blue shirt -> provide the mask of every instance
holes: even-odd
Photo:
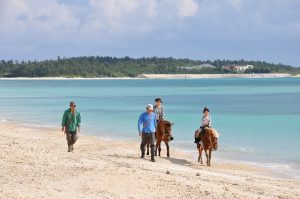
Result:
[[[146,112],[145,112],[141,114],[138,121],[138,130],[141,134],[141,132],[146,133],[152,133],[156,132],[156,126],[157,128],[156,119],[156,115],[153,111],[151,114],[149,114]]]

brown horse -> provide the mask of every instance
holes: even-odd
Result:
[[[167,157],[171,156],[170,155],[169,150],[169,141],[173,139],[171,135],[172,127],[173,123],[170,122],[165,120],[160,120],[160,122],[158,124],[155,135],[156,139],[156,145],[155,156],[157,156],[157,150],[160,157],[161,153],[161,143],[162,141],[166,143],[165,144],[167,149]],[[149,143],[147,143],[147,155],[149,155]]]
[[[204,149],[206,157],[207,161],[207,166],[211,166],[211,156],[212,150],[217,150],[218,146],[218,137],[214,134],[213,129],[209,128],[205,128],[205,133],[203,137],[202,138],[203,145],[198,144],[197,147],[199,152],[198,161],[199,163],[200,161],[202,165],[203,164],[202,157],[202,152]]]

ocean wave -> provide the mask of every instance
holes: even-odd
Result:
[[[2,118],[1,120],[0,118],[0,122],[6,123],[10,121],[7,120]]]
[[[22,123],[23,126],[35,128],[54,128],[58,126],[52,125],[46,124],[48,125],[44,124],[38,124],[26,123]]]

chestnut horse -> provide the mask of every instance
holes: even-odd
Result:
[[[207,166],[211,166],[211,156],[212,150],[217,150],[218,146],[218,135],[215,134],[213,129],[211,128],[205,128],[205,133],[201,140],[202,140],[203,145],[199,144],[197,146],[199,153],[198,162],[202,162],[200,163],[203,164],[202,157],[202,152],[204,149],[205,153],[207,162]]]
[[[157,150],[160,157],[161,153],[161,143],[162,141],[165,143],[167,150],[167,157],[169,157],[170,156],[169,151],[169,141],[173,139],[171,137],[172,125],[174,124],[166,120],[160,120],[160,122],[158,123],[155,135],[156,139],[156,145],[155,156],[157,156]],[[149,143],[147,143],[147,155],[149,155]]]

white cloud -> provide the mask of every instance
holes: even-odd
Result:
[[[178,19],[182,19],[193,16],[198,12],[199,8],[198,4],[193,0],[179,0],[175,2],[172,0],[166,0],[162,1],[158,0],[121,0],[123,1],[115,0],[103,0],[99,1],[95,0],[90,0],[89,3],[93,10],[89,16],[89,20],[86,25],[87,25],[92,21],[101,21],[102,27],[107,31],[111,33],[119,33],[124,34],[129,33],[148,32],[167,24],[177,24]]]
[[[197,2],[193,0],[179,0],[175,3],[177,3],[178,9],[178,15],[181,17],[189,17],[194,16],[198,13],[199,9],[199,6]]]
[[[43,49],[48,52],[63,49],[68,52],[81,52],[87,50],[91,52],[98,52],[108,48],[113,52],[117,51],[122,44],[126,52],[134,45],[140,50],[140,46],[156,45],[157,49],[152,51],[153,56],[161,47],[172,46],[168,53],[172,54],[175,49],[180,49],[184,45],[190,45],[193,50],[205,45],[212,48],[215,44],[219,47],[229,45],[261,45],[280,41],[282,43],[293,41],[293,45],[300,41],[300,0],[272,0],[271,4],[269,0],[41,0],[0,0],[0,52],[2,57],[4,53],[13,55],[18,52],[23,55],[28,51],[34,55]],[[79,50],[85,46],[85,50]]]
[[[57,35],[73,32],[85,35],[89,33],[94,34],[127,34],[143,32],[148,32],[160,27],[171,24],[176,25],[179,19],[193,16],[198,12],[199,7],[195,0],[179,0],[175,2],[172,0],[163,0],[165,1],[156,0],[88,0],[88,6],[80,10],[80,6],[61,3],[55,0],[29,0],[25,1],[21,0],[1,0],[0,17],[1,25],[0,32],[19,32],[23,33],[30,32],[36,32],[44,34],[50,33],[54,35],[54,31]]]
[[[79,20],[74,17],[74,13],[67,6],[58,4],[53,0],[42,1],[44,2],[33,0],[24,1],[18,0],[4,0],[3,4],[1,8],[1,24],[0,31],[4,32],[8,32],[21,34],[32,33],[50,33],[55,34],[55,32],[63,30],[66,32],[75,30],[79,23]]]

